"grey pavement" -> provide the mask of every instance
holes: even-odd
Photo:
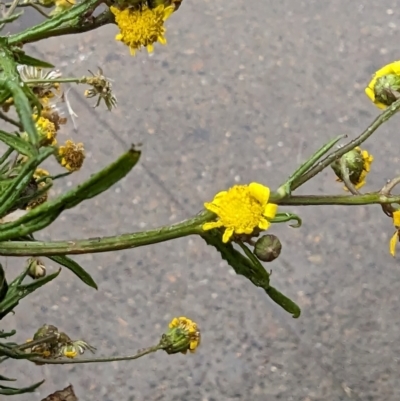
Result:
[[[131,174],[104,195],[82,204],[40,234],[40,238],[69,239],[137,231],[175,222],[197,213],[215,193],[234,184],[257,181],[275,188],[297,165],[328,140],[340,134],[356,137],[379,113],[362,92],[372,73],[383,65],[399,58],[400,1],[312,1],[185,0],[180,10],[167,23],[168,46],[157,46],[152,58],[143,52],[132,58],[125,47],[113,39],[118,30],[112,25],[82,36],[59,38],[29,46],[33,54],[45,56],[67,75],[81,75],[100,66],[111,79],[120,104],[113,113],[91,107],[91,102],[82,98],[83,87],[69,95],[78,116],[78,133],[69,126],[59,137],[84,141],[89,156],[83,170],[59,184],[55,191],[67,190],[114,159],[132,143],[142,143],[143,157]],[[14,362],[7,373],[18,377],[22,386],[44,377],[46,381],[35,400],[72,383],[80,400],[123,401],[161,400],[190,401],[260,400],[309,401],[331,400],[396,401],[400,399],[399,375],[400,365],[400,263],[388,254],[388,241],[393,232],[391,222],[376,206],[351,208],[331,207],[289,208],[302,216],[304,223],[300,230],[281,225],[273,229],[284,245],[281,257],[271,264],[273,285],[299,303],[303,312],[300,319],[294,320],[245,279],[234,274],[213,249],[195,237],[132,250],[75,257],[98,281],[99,291],[88,289],[66,270],[59,279],[22,303],[6,324],[16,328],[21,342],[43,323],[55,324],[75,338],[83,338],[98,348],[98,355],[125,354],[156,342],[172,316],[185,315],[199,322],[203,340],[197,354],[169,356],[161,353],[130,362],[80,366],[33,366],[27,362]],[[398,116],[381,129],[365,146],[375,157],[365,190],[375,190],[400,171]],[[327,170],[299,191],[317,194],[342,192],[331,172]],[[7,258],[8,274],[14,275],[23,262]],[[34,399],[29,395],[19,397],[22,401]]]

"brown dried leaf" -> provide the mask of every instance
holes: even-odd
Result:
[[[64,389],[56,392],[41,400],[44,401],[78,401],[78,399],[75,395],[72,384]]]

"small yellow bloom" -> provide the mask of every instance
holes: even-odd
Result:
[[[75,0],[55,0],[54,3],[56,7],[51,11],[49,15],[51,16],[55,16],[71,8],[75,5]]]
[[[169,328],[172,329],[178,328],[184,331],[188,338],[188,348],[179,352],[186,354],[188,349],[191,353],[194,353],[196,349],[200,344],[201,341],[200,332],[196,323],[189,319],[185,317],[179,317],[173,319],[169,324]]]
[[[396,243],[400,241],[400,210],[398,210],[393,212],[393,225],[395,226],[396,230],[392,237],[390,241],[389,247],[390,253],[394,258],[395,254]]]
[[[163,4],[153,9],[148,8],[145,4],[140,8],[126,8],[122,10],[115,6],[111,6],[110,10],[115,16],[115,20],[121,32],[116,35],[115,39],[124,43],[130,48],[131,55],[135,55],[136,50],[140,50],[142,47],[146,47],[149,53],[153,52],[153,44],[157,41],[162,44],[166,44],[165,31],[164,23],[173,12],[175,8],[172,6],[165,7]]]
[[[366,183],[366,177],[370,170],[371,165],[374,159],[372,155],[371,155],[365,150],[361,150],[358,146],[354,149],[358,150],[361,154],[363,161],[363,168],[359,178],[355,184],[355,189],[359,189],[365,185]]]
[[[66,345],[68,346],[64,346],[61,351],[62,355],[68,358],[75,358],[78,354],[79,353],[75,346],[73,345]]]
[[[206,209],[216,214],[219,217],[218,221],[205,223],[202,227],[204,231],[225,226],[225,231],[223,235],[223,243],[227,243],[234,234],[252,234],[256,229],[267,230],[271,224],[270,222],[275,216],[277,211],[278,205],[269,203],[270,189],[258,183],[252,183],[248,185],[238,185],[234,186],[227,191],[223,191],[217,194],[212,202],[203,204]]]
[[[36,122],[37,116],[35,113],[32,117],[36,123],[36,128],[38,132],[39,137],[41,146],[45,146],[54,145],[57,143],[56,138],[57,133],[56,129],[55,124],[48,119],[41,116]]]
[[[68,171],[75,171],[79,170],[82,166],[85,158],[84,148],[82,143],[75,143],[71,140],[67,140],[64,146],[60,146],[58,150],[58,159],[61,165],[65,167]]]
[[[392,76],[393,78],[398,77],[400,78],[400,60],[386,65],[376,72],[368,85],[365,90],[365,93],[376,106],[381,109],[385,109],[388,105],[381,102],[380,96],[376,92],[378,80],[383,77]],[[390,90],[390,86],[386,89]]]

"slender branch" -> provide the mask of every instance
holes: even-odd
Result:
[[[93,358],[71,359],[56,359],[40,358],[36,357],[32,358],[29,358],[29,361],[37,363],[46,364],[74,364],[93,363],[106,362],[121,361],[134,360],[146,355],[153,353],[164,348],[163,344],[158,344],[158,345],[144,349],[140,351],[133,355],[128,356],[108,357]]]
[[[189,219],[177,224],[143,232],[124,234],[116,236],[92,238],[81,240],[47,242],[31,241],[12,241],[0,242],[0,255],[9,255],[22,256],[29,255],[44,256],[93,253],[103,252],[126,249],[148,245],[196,234],[202,233],[201,226],[215,216],[210,212],[205,211],[191,219]]]
[[[367,193],[369,194],[353,195],[326,195],[318,196],[310,195],[292,196],[279,202],[279,206],[294,206],[292,205],[301,206],[336,205],[342,205],[353,206],[379,204],[380,205],[400,202],[400,195],[391,195],[389,196],[378,193]],[[4,247],[2,242],[0,246]],[[0,250],[1,255],[2,250]]]
[[[7,11],[6,13],[5,11],[3,18],[6,19],[12,15],[18,5],[20,1],[21,0],[13,0]],[[5,23],[1,24],[0,25],[0,30],[4,29]]]
[[[400,108],[400,98],[385,110],[369,125],[367,129],[363,132],[356,138],[334,152],[319,162],[316,166],[311,169],[305,174],[298,179],[293,182],[292,187],[292,191],[299,187],[316,175],[322,171],[337,159],[357,146],[358,146],[368,139],[377,129],[397,112]]]

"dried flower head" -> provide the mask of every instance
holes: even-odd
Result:
[[[98,96],[97,104],[93,107],[98,107],[101,101],[104,101],[109,111],[117,105],[117,101],[116,97],[112,94],[112,86],[110,80],[103,75],[103,70],[99,67],[97,75],[89,70],[93,77],[87,77],[86,82],[87,84],[93,87],[90,89],[86,90],[84,94],[86,98],[92,98]]]
[[[57,143],[56,139],[57,131],[56,127],[54,123],[48,119],[44,117],[38,117],[35,113],[33,116],[38,134],[41,146],[45,146],[56,145]]]
[[[129,8],[121,9],[115,6],[110,6],[110,11],[114,14],[116,22],[121,32],[116,36],[116,40],[120,41],[127,45],[130,49],[132,55],[145,46],[150,54],[154,49],[153,44],[157,41],[162,44],[166,44],[165,31],[164,23],[175,10],[175,6],[168,6],[160,5],[151,9],[146,4],[139,8]]]
[[[57,159],[61,165],[71,172],[79,170],[82,166],[85,158],[85,155],[83,143],[75,143],[71,140],[67,140],[64,145],[59,147]]]

